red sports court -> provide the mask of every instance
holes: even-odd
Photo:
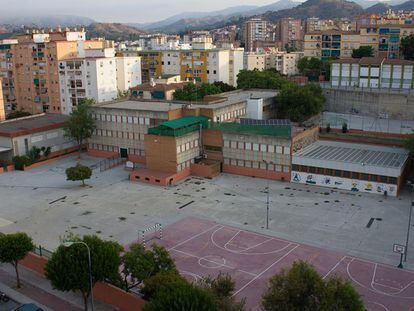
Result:
[[[313,265],[324,278],[336,274],[351,280],[362,296],[367,310],[384,311],[414,310],[414,272],[353,257],[336,252],[284,240],[269,236],[248,231],[206,220],[189,217],[164,228],[162,240],[152,240],[166,247],[174,258],[179,269],[184,276],[193,281],[207,275],[216,276],[220,272],[229,273],[236,282],[236,297],[241,298],[245,297],[247,310],[260,310],[261,295],[265,291],[268,279],[279,272],[281,268],[288,267],[296,260],[305,260]]]

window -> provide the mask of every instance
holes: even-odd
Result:
[[[314,167],[309,167],[309,172],[312,173],[316,173],[316,168]]]
[[[335,170],[335,176],[340,177],[341,175],[341,171],[339,170]]]
[[[259,149],[259,144],[255,143],[253,143],[253,149],[254,151],[258,151]]]
[[[260,144],[260,151],[262,152],[266,152],[267,148],[267,145],[265,144]]]
[[[369,176],[370,175],[363,173],[362,172],[360,178],[363,180],[367,180],[368,182],[369,178]]]
[[[276,146],[276,153],[281,153],[279,154],[283,153],[283,147],[279,146]]]
[[[235,141],[231,141],[231,147],[232,149],[236,149],[237,147],[237,142]]]
[[[284,147],[283,150],[283,154],[288,155],[290,154],[290,148],[288,147]]]
[[[290,169],[289,171],[289,166],[283,166],[283,172],[288,173],[289,173]]]
[[[351,174],[349,171],[343,171],[342,174],[343,177],[346,178],[350,178]]]
[[[359,173],[355,172],[352,172],[351,175],[353,179],[359,179]]]
[[[270,153],[274,153],[275,150],[274,145],[268,145],[268,152]]]
[[[238,142],[238,149],[244,149],[244,142]]]
[[[225,147],[229,148],[230,146],[230,142],[226,140],[224,142],[224,147]]]
[[[251,150],[252,148],[252,147],[251,143],[246,142],[245,145],[245,149],[247,150]]]
[[[280,172],[282,171],[282,166],[280,165],[275,165],[275,171]]]

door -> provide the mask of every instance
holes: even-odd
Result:
[[[126,148],[120,148],[120,154],[121,158],[127,158],[128,156],[128,149]]]

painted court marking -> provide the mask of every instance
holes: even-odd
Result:
[[[313,264],[325,279],[334,274],[348,279],[355,284],[363,299],[368,310],[387,311],[414,310],[414,271],[404,270],[370,261],[303,244],[296,243],[266,235],[198,219],[190,218],[178,222],[176,226],[181,229],[174,234],[174,224],[172,225],[167,238],[164,242],[174,246],[168,249],[177,255],[177,264],[182,274],[191,279],[197,280],[210,273],[214,275],[221,270],[230,273],[236,282],[237,286],[233,296],[246,297],[247,301],[246,310],[260,310],[260,296],[263,292],[269,277],[284,267],[290,266],[296,260],[305,260]],[[202,231],[197,231],[198,223],[202,229],[210,226]],[[186,228],[188,224],[188,228],[182,232],[181,228]]]

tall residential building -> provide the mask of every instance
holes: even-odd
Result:
[[[0,86],[3,90],[3,99],[6,111],[10,111],[16,107],[16,100],[14,87],[13,72],[13,55],[11,50],[13,45],[17,44],[17,39],[6,39],[4,40],[0,40],[0,79],[2,79],[2,83]]]
[[[399,49],[402,38],[414,33],[414,24],[407,24],[405,25],[391,25],[369,26],[360,27],[358,31],[349,31],[329,30],[316,32],[306,33],[304,37],[304,55],[308,57],[317,57],[322,59],[337,58],[350,58],[352,55],[352,50],[364,46],[371,46],[374,51],[374,56],[380,57],[384,57],[392,59],[397,59],[401,57]]]
[[[243,26],[243,41],[245,45],[245,51],[250,52],[254,51],[254,42],[257,41],[264,41],[267,37],[267,23],[266,21],[259,18],[253,18],[246,22]]]
[[[119,93],[127,90],[141,83],[140,61],[139,57],[115,57],[115,50],[111,48],[93,49],[85,50],[85,57],[70,58],[59,62],[59,75],[61,102],[63,114],[69,114],[76,105],[82,100],[86,98],[94,99],[97,103],[111,101],[117,98]]]
[[[302,44],[302,40],[303,40],[302,36],[301,21],[300,19],[295,19],[290,17],[286,17],[279,20],[278,27],[278,39],[281,41],[284,48],[289,47],[294,47],[301,50]]]
[[[5,120],[6,116],[5,111],[5,107],[3,97],[2,88],[0,88],[0,121],[1,121]],[[0,77],[0,82],[2,82],[2,80]]]
[[[205,43],[199,43],[203,45],[202,49],[195,49],[195,43],[193,43],[193,49],[189,50],[150,51],[141,51],[137,53],[141,58],[142,82],[148,82],[153,78],[157,78],[164,75],[180,75],[182,81],[212,82],[221,81],[236,86],[237,82],[237,75],[243,68],[243,49],[226,49],[206,48]]]
[[[72,31],[66,30],[47,33],[36,32],[17,36],[18,44],[12,45],[13,61],[13,74],[14,78],[17,109],[22,109],[33,114],[45,112],[54,113],[61,113],[59,77],[59,62],[62,60],[77,57],[82,54],[83,50],[91,48],[103,48],[106,42],[99,40],[89,41],[85,40],[85,31]]]
[[[297,66],[299,59],[303,57],[303,52],[294,52],[288,53],[284,51],[279,51],[276,49],[272,49],[267,48],[260,50],[256,53],[245,53],[244,60],[244,69],[249,70],[256,70],[275,69],[282,74],[289,76],[300,74]]]
[[[331,82],[332,86],[346,86],[370,88],[395,89],[414,89],[414,61],[400,60],[383,58],[367,57],[359,59],[343,59],[333,61],[331,68]]]

